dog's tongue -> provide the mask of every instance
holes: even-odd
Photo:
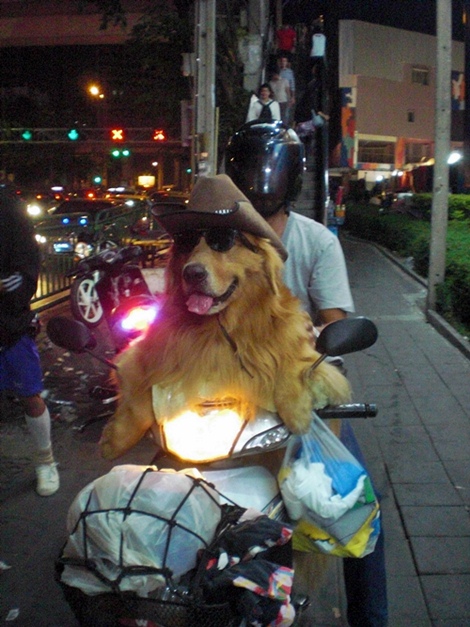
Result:
[[[188,310],[192,312],[200,315],[204,315],[209,311],[212,306],[213,302],[213,297],[209,296],[199,293],[192,293],[186,303]]]

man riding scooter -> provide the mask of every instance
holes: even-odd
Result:
[[[338,238],[323,225],[293,211],[291,205],[298,197],[302,185],[304,149],[302,143],[294,131],[279,122],[269,123],[250,122],[244,125],[232,137],[227,146],[225,156],[225,168],[227,173],[279,236],[289,255],[284,267],[284,282],[300,300],[315,325],[324,325],[347,316],[354,309],[343,252]],[[387,623],[387,601],[383,533],[381,533],[374,552],[363,558],[344,558],[344,577],[348,607],[347,612],[350,627],[385,627]],[[362,455],[352,429],[348,422],[342,421],[340,438],[353,454],[361,460]]]

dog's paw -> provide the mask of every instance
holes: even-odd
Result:
[[[119,457],[128,450],[129,447],[123,446],[123,442],[116,442],[115,425],[111,419],[104,428],[99,443],[100,452],[103,458],[111,461]]]
[[[284,393],[282,397],[278,396],[276,400],[276,407],[279,416],[289,430],[296,434],[302,434],[308,431],[312,417],[312,404],[310,394],[308,390],[303,390],[297,394],[288,396]]]
[[[282,420],[288,429],[293,433],[297,435],[302,435],[308,432],[312,418],[311,410],[307,412],[303,413],[280,416]]]
[[[313,408],[317,409],[330,405],[335,405],[351,401],[351,389],[350,384],[346,377],[334,366],[325,362],[316,369],[311,372],[310,387],[312,398]]]

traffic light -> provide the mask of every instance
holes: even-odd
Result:
[[[166,135],[163,129],[155,129],[153,135],[153,140],[158,141],[162,141],[166,140]]]
[[[93,178],[93,183],[96,185],[100,185],[102,182],[102,177],[98,175],[94,177]]]
[[[26,141],[30,141],[32,138],[32,131],[28,129],[25,129],[22,133],[21,135],[22,139]]]
[[[131,155],[131,151],[127,148],[117,149],[118,148],[111,150],[111,156],[114,158],[119,158],[123,157],[125,158],[130,156]]]
[[[74,141],[78,140],[80,136],[79,132],[74,128],[73,128],[68,131],[67,136],[70,139],[68,140]]]
[[[124,129],[120,128],[116,128],[111,130],[111,140],[114,141],[122,141],[126,138],[125,137]]]

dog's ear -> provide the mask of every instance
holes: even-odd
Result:
[[[275,296],[279,295],[279,289],[282,282],[282,277],[283,263],[277,251],[267,239],[257,238],[257,244],[260,254],[262,254],[265,273],[272,291]]]

